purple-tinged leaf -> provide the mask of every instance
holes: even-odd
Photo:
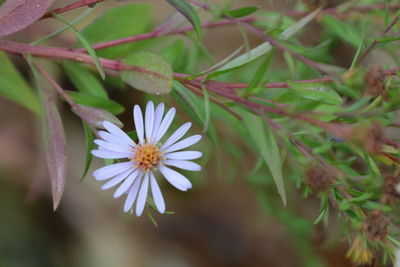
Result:
[[[63,193],[65,184],[67,168],[67,155],[66,140],[61,119],[54,101],[50,93],[44,88],[42,88],[44,109],[43,120],[44,140],[46,148],[46,157],[52,190],[53,205],[53,209],[56,210],[61,200]]]
[[[72,107],[72,111],[82,119],[94,127],[103,129],[104,128],[102,124],[103,121],[108,121],[118,126],[118,127],[122,127],[123,125],[121,121],[119,119],[109,112],[105,110],[98,108],[90,107],[81,105],[77,105],[77,106]]]
[[[8,35],[21,30],[25,28],[30,25],[43,16],[54,0],[7,0],[4,4],[0,6],[0,36]]]

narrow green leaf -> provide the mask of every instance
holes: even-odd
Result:
[[[141,51],[129,54],[123,61],[125,63],[132,66],[139,67],[149,72],[135,71],[125,71],[121,72],[122,80],[136,89],[149,93],[156,94],[166,94],[170,92],[172,88],[172,78],[173,73],[171,65],[168,62],[163,56],[155,52],[149,51]]]
[[[94,141],[93,143],[94,137],[94,135],[88,124],[86,122],[82,121],[83,126],[85,134],[86,148],[86,157],[85,166],[81,179],[82,182],[88,171],[93,157],[91,153],[91,149],[92,150],[94,146]]]
[[[266,57],[262,63],[261,63],[259,68],[258,68],[256,73],[253,77],[248,86],[244,92],[244,95],[247,96],[251,95],[255,87],[257,87],[261,81],[265,74],[272,60],[273,56],[273,51],[271,51]]]
[[[108,99],[107,93],[103,86],[97,78],[90,71],[85,68],[80,64],[76,62],[70,61],[63,61],[63,68],[68,77],[78,90],[84,93],[103,98]]]
[[[87,106],[95,107],[103,109],[108,111],[116,115],[121,113],[125,110],[124,106],[123,106],[116,102],[108,99],[106,99],[81,92],[67,91],[67,93],[75,103]]]
[[[328,104],[336,105],[340,105],[343,101],[343,100],[337,92],[329,87],[323,86],[325,85],[311,84],[303,84],[289,83],[290,85],[289,89],[293,93],[304,98],[322,102]]]
[[[70,24],[60,16],[55,13],[52,13],[53,16],[62,22],[73,32],[92,58],[99,73],[103,80],[105,79],[105,75],[103,67],[100,63],[99,59],[95,51],[90,44],[82,34],[78,31]]]
[[[322,19],[322,23],[327,30],[328,30],[334,35],[343,40],[356,47],[359,45],[361,37],[359,30],[358,30],[350,24],[333,17],[328,15],[324,15]]]
[[[265,42],[242,55],[229,62],[229,63],[220,68],[219,71],[225,71],[239,67],[249,63],[270,51],[273,48],[269,42]],[[295,23],[279,35],[280,39],[286,40],[290,38],[300,30],[304,28],[304,26],[314,19],[317,14],[319,13],[320,9],[317,9]]]
[[[249,15],[253,13],[259,9],[259,6],[249,6],[241,8],[240,8],[224,12],[224,14],[228,15],[234,18],[238,18],[243,17]]]
[[[30,43],[32,45],[37,45],[54,37],[62,33],[69,28],[67,27],[69,26],[64,26],[59,29],[45,36]],[[91,13],[96,10],[96,7],[92,8],[87,8],[86,10],[73,20],[72,20],[70,24],[73,25],[77,23]]]
[[[282,171],[282,163],[279,148],[276,140],[274,135],[271,130],[263,121],[260,117],[246,111],[243,111],[242,113],[244,124],[249,133],[253,140],[262,157],[266,163],[268,167],[271,172],[273,178],[284,205],[286,205],[287,201]]]
[[[363,206],[364,206],[369,209],[374,210],[381,210],[386,212],[390,212],[392,209],[391,207],[383,204],[371,201],[367,201]]]
[[[0,70],[0,95],[6,97],[11,100],[19,104],[38,115],[40,108],[38,100],[36,96],[32,90],[10,60],[9,59],[4,52],[0,51],[0,63],[1,61]]]
[[[92,45],[95,44],[128,37],[144,33],[149,31],[151,26],[152,12],[152,6],[148,3],[131,3],[109,8],[86,27],[81,32]],[[147,40],[137,41],[103,49],[96,51],[99,57],[112,58],[122,57],[135,50],[148,48],[155,40]]]
[[[352,198],[350,201],[353,202],[361,202],[369,199],[373,197],[374,195],[374,194],[369,192],[365,192],[360,195],[360,196]]]
[[[192,25],[195,30],[198,39],[201,40],[202,38],[202,31],[201,22],[199,17],[195,9],[185,0],[166,0],[176,9],[184,16],[185,16]]]

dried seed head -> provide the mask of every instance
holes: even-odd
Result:
[[[369,249],[367,243],[364,238],[362,238],[359,234],[352,242],[350,249],[348,251],[346,256],[351,259],[352,262],[358,266],[367,265],[367,264],[371,264],[373,260],[373,255],[371,251]]]
[[[379,66],[375,65],[369,68],[364,80],[365,84],[365,94],[369,95],[374,97],[381,96],[385,99],[387,98],[387,94],[385,88],[385,80],[386,74],[384,70]]]
[[[375,122],[373,123],[372,123],[370,127],[365,130],[364,137],[364,143],[367,150],[372,153],[377,153],[381,152],[382,149],[385,142],[385,135],[384,128],[381,123]]]
[[[313,164],[306,172],[305,174],[307,179],[307,182],[310,187],[313,191],[317,193],[320,192],[324,192],[329,190],[332,184],[336,178],[336,176],[331,169],[322,167],[321,165],[317,164]]]
[[[386,177],[383,184],[383,189],[382,202],[385,204],[392,204],[392,205],[396,203],[400,200],[400,176],[391,175]]]
[[[381,211],[380,210],[376,210],[372,212],[372,214],[363,222],[362,227],[363,231],[364,231],[369,239],[374,242],[380,241],[384,239],[388,233],[388,226],[390,222],[389,218]]]

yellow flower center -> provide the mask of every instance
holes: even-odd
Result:
[[[155,146],[151,144],[145,144],[140,146],[140,145],[136,146],[135,151],[135,153],[131,160],[143,171],[147,171],[157,166],[162,158],[162,154],[159,149]]]

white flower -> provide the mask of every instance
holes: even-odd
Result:
[[[179,151],[196,143],[201,139],[201,135],[194,135],[180,140],[192,125],[189,121],[178,128],[164,143],[160,141],[170,126],[175,115],[175,108],[171,108],[164,117],[164,103],[159,104],[155,110],[152,101],[147,103],[144,123],[141,108],[136,104],[133,110],[134,122],[138,138],[138,143],[134,142],[130,137],[119,128],[110,122],[104,121],[103,126],[108,131],[99,131],[98,135],[102,138],[93,141],[99,146],[97,150],[91,150],[94,156],[107,159],[128,159],[128,160],[103,167],[95,171],[92,175],[99,181],[109,180],[102,186],[103,190],[119,185],[114,194],[115,199],[127,193],[124,208],[125,213],[130,211],[136,199],[136,215],[141,216],[147,201],[149,182],[151,188],[153,200],[159,212],[164,214],[165,208],[165,203],[154,174],[158,170],[170,184],[182,191],[186,191],[192,187],[191,182],[183,175],[167,166],[169,166],[191,171],[201,171],[201,166],[189,160],[199,159],[203,153],[196,151]]]

